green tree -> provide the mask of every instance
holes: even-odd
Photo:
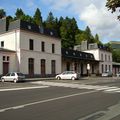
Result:
[[[7,20],[10,22],[12,22],[14,20],[12,16],[7,16]]]
[[[50,29],[54,29],[55,27],[55,19],[52,12],[49,12],[48,16],[45,22],[45,27]]]
[[[96,34],[94,40],[94,42],[98,44],[102,44],[99,38],[99,36],[100,35]]]
[[[33,18],[31,16],[27,15],[23,15],[22,17],[21,15],[21,20],[28,22],[33,23]]]
[[[15,19],[23,19],[21,18],[25,15],[22,9],[21,8],[19,9],[18,7],[15,13]]]
[[[116,9],[119,9],[120,12],[119,6],[120,8],[120,0],[107,0],[106,4],[106,8],[107,6],[108,10],[111,10],[113,14],[115,11],[116,13]],[[120,15],[118,15],[118,19],[120,20]]]
[[[73,18],[71,19],[67,17],[62,21],[62,24],[60,28],[60,34],[62,41],[62,47],[65,48],[73,48],[75,44],[75,38],[76,32],[78,29],[78,27],[75,19]]]
[[[6,11],[5,13],[4,9],[0,9],[0,19],[6,16]]]
[[[87,26],[85,30],[86,38],[86,39],[88,42],[89,43],[94,43],[95,41],[93,36],[89,27]]]
[[[112,53],[113,51],[111,44],[112,43],[107,42],[109,43],[104,44],[104,46],[106,46]]]
[[[41,13],[39,8],[37,8],[33,17],[33,20],[36,25],[41,26],[42,26],[43,22],[42,24],[42,18]]]
[[[114,63],[115,62],[119,62],[120,64],[120,49],[116,49],[112,51],[112,55]]]

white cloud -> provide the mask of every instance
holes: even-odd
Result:
[[[120,36],[117,31],[119,31],[120,24],[118,20],[116,18],[116,14],[111,14],[105,7],[101,6],[102,7],[98,9],[95,5],[96,4],[90,4],[89,6],[85,7],[84,11],[80,14],[80,19],[84,21],[86,24],[90,26],[90,27],[94,32],[95,33],[99,33],[102,39],[108,39],[107,41],[114,39],[119,39],[120,37]]]
[[[35,0],[27,0],[26,2],[28,3],[26,4],[28,8],[29,7],[31,8],[34,7],[35,9],[36,5],[34,1]]]
[[[50,5],[51,8],[55,10],[67,10],[76,16],[77,15],[81,21],[85,21],[83,22],[87,24],[86,25],[90,26],[90,27],[93,32],[94,33],[98,33],[100,36],[102,40],[105,40],[106,38],[106,41],[113,40],[119,40],[120,38],[120,21],[117,20],[117,16],[116,14],[112,14],[110,11],[109,12],[105,6],[106,0],[101,0],[103,1],[97,0],[62,0],[58,1],[54,0],[42,0],[49,5]],[[79,24],[79,21],[78,22]]]

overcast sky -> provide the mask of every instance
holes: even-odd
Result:
[[[105,6],[106,0],[58,0],[19,0],[21,1],[15,0],[0,0],[0,8],[4,9],[6,11],[7,15],[11,15],[14,16],[14,14],[17,8],[22,8],[25,13],[31,15],[33,15],[37,7],[38,8],[41,10],[41,11],[43,19],[45,20],[49,12],[51,11],[55,17],[59,17],[61,16],[66,17],[66,16],[70,17],[74,17],[77,21],[79,28],[84,30],[87,27],[85,26],[89,26],[90,27],[93,34],[94,36],[97,32],[99,34],[100,38],[101,41],[105,43],[111,41],[120,41],[120,21],[117,20],[117,15],[119,14],[115,13],[113,15],[110,11],[109,12]]]

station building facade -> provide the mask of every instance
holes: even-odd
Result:
[[[19,20],[14,21],[7,24],[7,23],[6,19],[1,19],[0,22],[0,71],[0,75],[3,75],[9,72],[14,72],[12,71],[20,72],[24,73],[26,76],[31,77],[39,77],[54,76],[57,74],[67,70],[73,70],[80,73],[82,75],[80,76],[88,75],[88,73],[93,74],[100,74],[106,70],[108,69],[112,70],[112,64],[111,66],[112,59],[111,54],[110,52],[106,52],[99,48],[95,49],[85,49],[88,48],[84,45],[82,46],[84,49],[77,49],[78,45],[74,50],[61,48],[61,41],[56,32],[56,31],[44,28],[31,23]],[[107,58],[105,56],[106,61],[102,58],[102,54],[106,56],[105,54],[107,54]],[[87,68],[88,64],[90,67],[90,69]],[[104,51],[102,53],[100,51]]]
[[[49,76],[54,75],[61,72],[61,42],[56,33],[54,33],[56,32],[51,30],[40,28],[39,26],[26,22],[19,20],[12,22],[7,26],[6,21],[6,19],[2,19],[0,22],[0,26],[2,29],[0,32],[0,67],[0,74],[6,74],[7,72],[18,71],[16,72],[21,72],[31,77],[36,76]]]

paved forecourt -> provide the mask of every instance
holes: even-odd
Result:
[[[91,90],[102,91],[106,93],[120,93],[120,87],[114,86],[100,85],[91,85],[83,84],[69,83],[65,83],[51,82],[41,81],[37,81],[39,82],[30,82],[33,84],[38,84],[47,86],[51,86],[64,87],[72,88],[81,89],[86,89]]]

